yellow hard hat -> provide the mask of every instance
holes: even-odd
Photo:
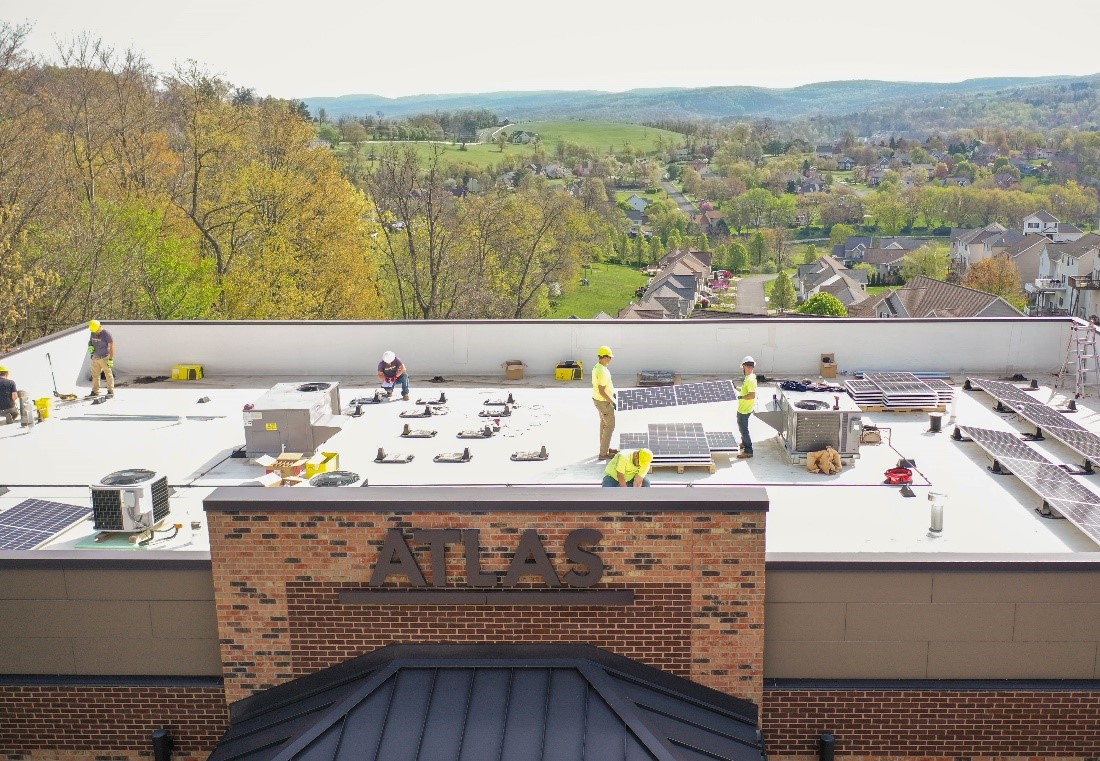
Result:
[[[649,467],[653,459],[653,454],[651,450],[647,448],[643,448],[638,451],[639,459],[638,464],[640,468],[645,469]]]
[[[605,345],[600,347],[597,352],[597,357],[614,357],[613,353],[610,347]]]
[[[89,329],[93,332],[99,332],[101,328],[101,323],[97,320],[91,320],[89,323]]]
[[[4,367],[5,366],[0,366],[0,373],[5,373],[9,372],[8,368]]]

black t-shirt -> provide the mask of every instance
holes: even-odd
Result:
[[[16,384],[10,378],[0,378],[0,410],[5,409],[10,409],[15,406],[12,398],[12,394],[17,391]]]

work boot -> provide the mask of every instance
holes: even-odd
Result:
[[[410,400],[410,396],[408,394],[404,394],[402,397],[402,400],[407,402],[408,401]]]
[[[99,396],[99,392],[97,391],[93,391],[88,394],[87,394],[86,398],[90,398]]]
[[[741,451],[737,456],[738,459],[749,459],[753,457],[753,453],[749,451]]]
[[[112,391],[108,391],[106,395],[108,399],[109,398],[113,398],[114,396],[115,395],[113,389]]]

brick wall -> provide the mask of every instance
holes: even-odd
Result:
[[[816,761],[818,736],[827,730],[836,736],[836,759],[874,759],[878,761],[918,758],[922,761],[988,761],[1014,759],[1033,761],[1094,761],[1100,757],[1100,691],[901,690],[796,690],[770,687],[765,690],[762,711],[762,723],[770,761]]]
[[[765,513],[678,512],[656,513],[530,512],[522,511],[480,514],[415,511],[398,515],[346,511],[246,512],[221,511],[207,506],[227,697],[232,701],[390,643],[461,642],[587,642],[687,677],[711,687],[759,702],[762,689]],[[480,530],[483,570],[504,573],[522,530],[536,528],[559,574],[570,568],[561,555],[565,535],[577,528],[597,528],[604,536],[597,549],[607,568],[597,589],[634,589],[635,603],[627,606],[437,606],[340,604],[339,590],[365,588],[388,528],[403,530],[449,528]],[[465,563],[459,548],[447,552],[448,586],[463,584]],[[433,583],[426,547],[409,542],[429,583]],[[406,586],[405,579],[391,576],[386,587]]]
[[[174,739],[173,761],[199,761],[206,758],[228,725],[228,715],[223,688],[219,685],[202,686],[0,685],[0,750],[8,761],[27,759],[57,761],[95,761],[104,757],[119,761],[151,758],[151,733],[157,729],[169,728]]]

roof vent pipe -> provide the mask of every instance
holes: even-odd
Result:
[[[836,740],[834,735],[828,732],[824,732],[819,736],[818,751],[820,761],[834,761]]]
[[[929,536],[933,537],[937,537],[941,535],[943,530],[943,510],[946,494],[935,492],[929,492],[928,498],[931,503]]]
[[[171,753],[173,746],[173,740],[169,729],[162,728],[152,732],[151,739],[154,761],[171,761]]]

